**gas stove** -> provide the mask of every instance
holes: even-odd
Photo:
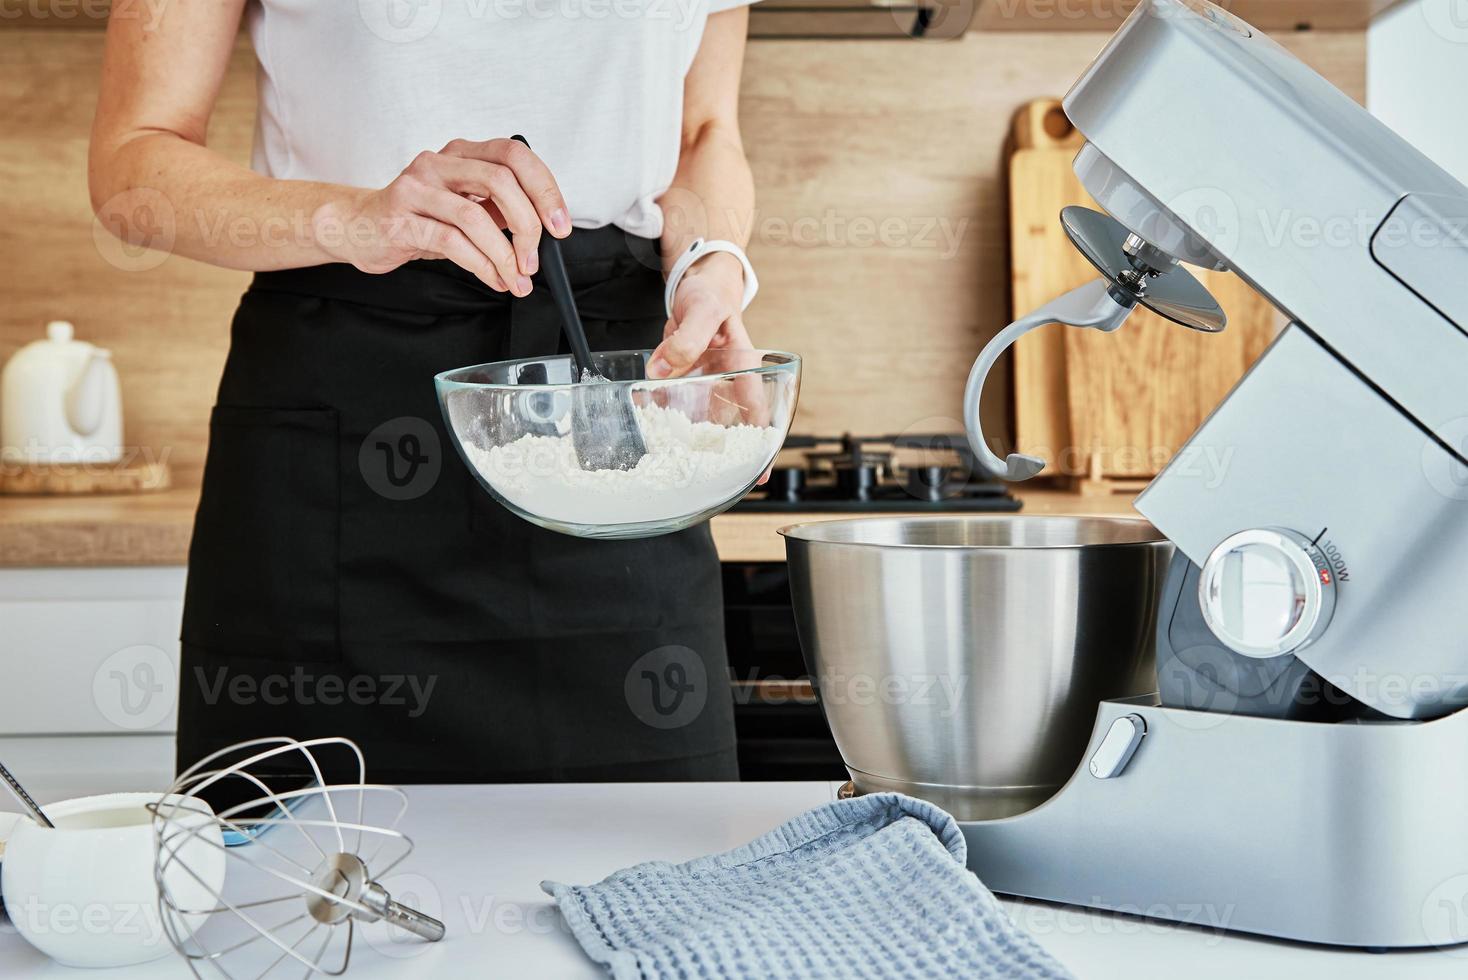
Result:
[[[847,434],[840,436],[793,435],[787,438],[767,484],[754,490],[733,508],[741,511],[864,512],[1011,512],[1022,506],[1003,483],[988,478],[978,466],[962,434],[909,434],[865,437]]]

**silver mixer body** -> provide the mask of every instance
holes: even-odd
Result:
[[[969,866],[992,891],[1175,921],[1212,930],[1229,930],[1332,945],[1379,949],[1448,946],[1468,942],[1468,835],[1463,832],[1468,790],[1463,763],[1468,751],[1468,711],[1425,723],[1315,723],[1162,707],[1147,701],[1102,701],[1087,761],[1057,795],[1034,811],[1000,820],[961,823],[968,844]],[[1139,722],[1146,727],[1129,762],[1109,778],[1098,778],[1089,768],[1114,728],[1131,732]]]
[[[1088,190],[1122,224],[1183,259],[1231,267],[1293,321],[1276,344],[1139,499],[1136,507],[1199,567],[1229,535],[1246,529],[1284,527],[1328,548],[1337,608],[1298,656],[1352,697],[1394,718],[1434,717],[1468,704],[1468,604],[1459,600],[1468,530],[1468,190],[1273,41],[1217,8],[1174,0],[1154,0],[1141,5],[1065,99],[1066,111],[1088,140],[1075,165]]]
[[[1087,139],[1075,169],[1096,200],[1132,233],[1182,261],[1235,271],[1282,310],[1290,326],[1141,496],[1136,508],[1177,546],[1157,635],[1160,701],[1103,701],[1085,762],[1054,798],[1021,816],[965,824],[971,865],[995,891],[1152,915],[1289,938],[1352,946],[1413,947],[1468,942],[1468,634],[1468,459],[1468,190],[1267,37],[1204,0],[1144,0],[1065,99],[1066,112]]]

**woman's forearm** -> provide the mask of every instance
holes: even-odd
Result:
[[[700,46],[685,80],[680,159],[671,187],[658,199],[665,221],[660,242],[665,277],[696,238],[729,240],[743,246],[749,242],[754,212],[753,182],[738,125],[738,96],[748,20],[747,7],[738,7],[709,16]],[[673,294],[663,340],[648,360],[648,377],[674,377],[690,371],[705,351],[714,347],[751,350],[752,344],[741,319],[745,292],[744,265],[734,256],[720,250],[699,259],[685,270]]]
[[[260,271],[330,263],[343,249],[330,238],[371,233],[371,229],[353,229],[349,222],[322,220],[322,208],[329,206],[351,214],[355,202],[368,191],[332,184],[271,179],[256,173],[174,132],[156,131],[128,135],[118,140],[94,139],[89,176],[93,207],[105,228],[131,244],[158,248],[222,267]]]
[[[93,206],[105,228],[130,243],[163,249],[220,266],[261,271],[345,261],[366,272],[385,273],[417,258],[449,259],[475,275],[493,290],[529,294],[541,228],[563,238],[571,226],[564,200],[548,167],[526,147],[510,139],[453,140],[436,152],[424,148],[387,187],[369,190],[327,183],[270,179],[232,162],[206,147],[207,126],[233,49],[244,0],[168,4],[156,24],[145,28],[139,18],[114,15],[109,20],[97,109],[93,126],[88,175]],[[513,243],[500,229],[509,227]]]
[[[314,214],[332,201],[350,203],[359,192],[339,186],[273,180],[254,173],[205,146],[209,119],[231,56],[245,0],[217,0],[211,3],[170,4],[151,26],[115,11],[109,20],[89,156],[88,179],[93,207],[105,228],[132,244],[154,247],[218,265],[251,270],[265,270],[330,261],[311,225]]]
[[[660,200],[665,219],[661,245],[665,273],[695,238],[730,240],[744,247],[750,239],[755,199],[752,175],[736,125],[723,121],[703,124],[685,139],[674,181]],[[713,255],[694,267],[724,260],[738,268],[738,260],[728,255]]]
[[[739,7],[709,16],[697,53],[685,80],[680,160],[671,186],[658,200],[664,215],[661,249],[665,275],[695,238],[730,240],[744,247],[750,239],[755,197],[753,179],[743,146],[738,119],[738,101],[748,23],[748,8]],[[743,271],[736,258],[724,253],[717,253],[694,264],[689,273],[719,270],[719,279],[742,282]]]

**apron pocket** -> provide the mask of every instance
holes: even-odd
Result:
[[[339,659],[338,600],[339,503],[338,418],[335,409],[283,409],[216,406],[211,416],[210,439],[202,491],[190,552],[182,634],[183,643],[226,654],[281,661],[329,661]]]

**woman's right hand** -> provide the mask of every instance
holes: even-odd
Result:
[[[312,230],[320,247],[333,257],[368,273],[386,273],[415,258],[445,258],[468,270],[493,289],[523,296],[531,291],[530,277],[538,270],[537,248],[543,227],[562,239],[572,230],[567,209],[551,170],[527,146],[509,138],[478,142],[455,139],[438,152],[421,152],[395,180],[378,191],[364,190],[321,206],[312,217]]]

